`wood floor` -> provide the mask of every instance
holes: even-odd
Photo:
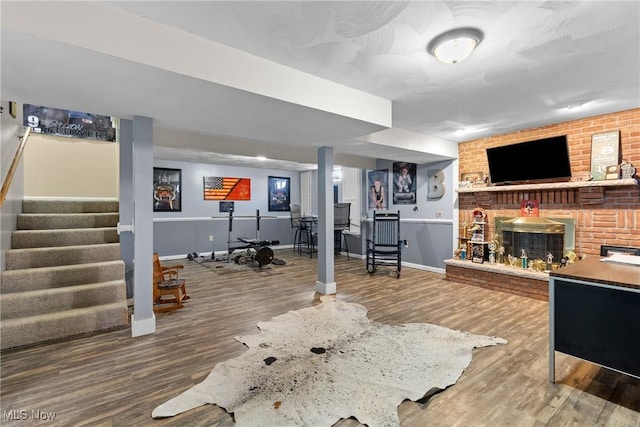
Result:
[[[203,380],[215,364],[242,354],[245,349],[233,336],[258,333],[256,323],[279,314],[317,304],[320,296],[314,292],[317,260],[298,256],[289,250],[276,252],[276,257],[286,260],[287,266],[274,266],[260,273],[252,271],[222,275],[188,260],[181,261],[186,267],[180,275],[186,279],[190,298],[183,310],[157,315],[157,333],[132,339],[129,329],[69,341],[4,352],[1,356],[1,425],[94,426],[234,426],[233,417],[217,406],[206,405],[173,418],[154,420],[149,416],[155,407]],[[568,356],[557,354],[557,384],[548,383],[548,332],[547,303],[531,299],[446,281],[444,275],[405,268],[400,279],[393,278],[383,266],[373,275],[366,274],[363,260],[340,257],[336,259],[337,295],[340,299],[365,305],[372,320],[392,324],[416,322],[432,323],[477,334],[496,335],[508,340],[508,344],[474,350],[473,361],[456,384],[424,401],[403,403],[398,408],[401,426],[640,426],[640,380],[629,377]],[[54,421],[34,423],[33,413],[55,413]],[[360,426],[354,418],[338,421],[337,426]],[[26,414],[28,422],[14,420]]]

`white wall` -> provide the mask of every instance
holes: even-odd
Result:
[[[119,144],[112,142],[108,142],[35,134],[33,132],[25,151],[24,162],[24,197],[82,197],[105,198],[118,198],[119,190]]]

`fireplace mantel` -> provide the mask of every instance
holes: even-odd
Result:
[[[567,189],[580,188],[607,187],[635,186],[639,184],[639,180],[634,178],[607,180],[597,181],[582,181],[568,182],[512,185],[478,187],[466,188],[461,188],[455,189],[459,193],[470,193],[493,192],[514,192],[518,191]]]
[[[639,180],[635,178],[611,180],[530,184],[461,188],[457,189],[460,196],[473,197],[473,204],[487,209],[494,206],[506,203],[512,203],[516,199],[518,203],[523,199],[535,198],[542,204],[576,204],[584,208],[591,206],[602,206],[605,202],[608,191],[618,192],[622,189],[637,192]]]

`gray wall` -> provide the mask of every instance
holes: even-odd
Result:
[[[230,166],[160,160],[156,159],[153,163],[155,167],[182,169],[181,201],[183,206],[181,212],[154,212],[154,250],[161,256],[184,256],[195,251],[199,254],[207,252],[226,251],[228,246],[229,230],[228,213],[219,212],[219,201],[204,201],[203,190],[203,177],[208,176],[251,178],[251,201],[234,201],[234,218],[232,226],[231,241],[237,241],[238,237],[255,238],[257,226],[255,216],[258,208],[261,216],[259,238],[266,240],[280,240],[280,245],[292,245],[294,232],[291,228],[289,212],[268,212],[268,176],[291,177],[290,185],[291,203],[300,203],[299,172]],[[253,218],[242,218],[247,215]]]
[[[427,268],[445,270],[444,260],[453,257],[454,202],[457,198],[454,187],[454,161],[447,161],[421,165],[417,165],[416,173],[417,183],[416,204],[406,205],[393,205],[393,161],[377,160],[376,169],[388,169],[388,198],[390,211],[400,211],[402,239],[407,240],[409,245],[404,250],[402,256],[403,263],[408,263]],[[441,199],[428,199],[428,171],[442,169],[445,175],[445,193]],[[370,238],[373,210],[368,210],[368,201],[369,193],[366,187],[363,196],[363,216],[367,217],[362,229],[361,253],[366,253],[366,238]],[[350,239],[349,248],[353,253],[357,246],[357,241],[353,246]],[[366,173],[362,180],[366,186],[367,180]]]
[[[299,173],[295,172],[156,160],[153,166],[182,169],[182,213],[158,212],[154,213],[154,250],[161,256],[185,256],[191,252],[204,253],[226,251],[228,244],[228,214],[219,212],[219,202],[203,200],[203,176],[225,176],[251,179],[251,201],[236,201],[231,239],[235,241],[239,237],[256,237],[256,218],[242,218],[242,216],[255,216],[257,208],[263,217],[260,224],[260,239],[279,240],[281,245],[292,245],[294,232],[291,228],[288,212],[268,212],[267,176],[291,177],[291,203],[300,203]],[[401,235],[410,243],[403,253],[403,262],[430,269],[439,270],[445,268],[444,260],[453,257],[453,222],[455,201],[453,160],[417,166],[417,203],[413,205],[393,205],[392,200],[393,161],[378,160],[376,168],[389,170],[389,209],[401,212]],[[366,171],[362,171],[364,175],[363,184],[362,217],[367,217],[363,224],[361,236],[347,236],[350,253],[365,254],[366,240],[370,235],[372,211],[368,210],[368,193]],[[428,171],[437,169],[444,170],[446,191],[442,198],[433,200],[427,199],[428,189]],[[317,177],[314,173],[313,203],[317,203]],[[437,217],[435,212],[440,212],[441,216]]]

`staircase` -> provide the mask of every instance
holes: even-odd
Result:
[[[12,235],[12,248],[5,253],[6,271],[2,271],[0,286],[0,346],[2,350],[119,328],[128,325],[128,309],[127,305],[124,263],[120,258],[120,247],[116,227],[118,220],[118,202],[109,200],[76,201],[56,200],[24,200],[23,213],[18,217],[17,228]]]

